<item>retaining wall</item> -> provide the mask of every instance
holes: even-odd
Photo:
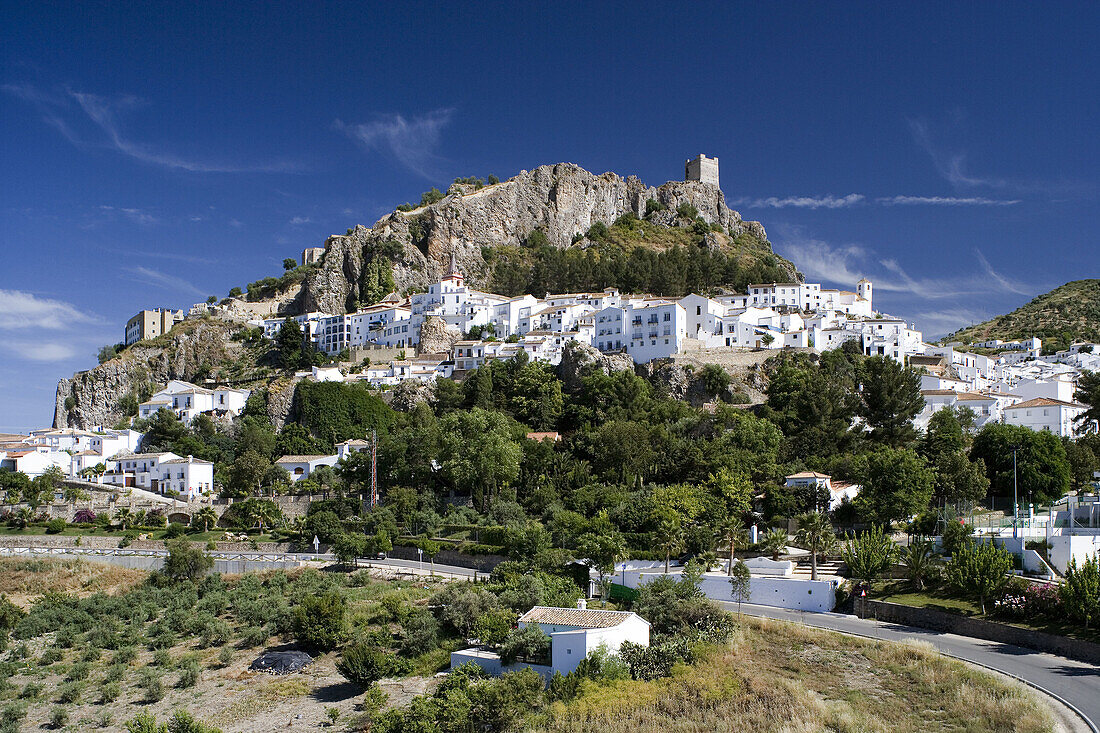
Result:
[[[831,612],[836,604],[836,583],[831,580],[812,580],[796,578],[752,576],[750,580],[750,596],[745,602],[761,605],[813,612]],[[698,586],[707,597],[717,601],[735,602],[727,576],[723,573],[706,573]],[[624,570],[616,573],[613,580],[631,588],[636,588],[664,575],[662,571]],[[669,572],[670,577],[679,580],[682,574],[678,571]]]
[[[857,616],[949,633],[1027,648],[1094,664],[1100,664],[1100,644],[1045,633],[994,622],[976,619],[931,609],[920,608],[861,598],[856,598],[855,609]]]
[[[475,569],[479,571],[490,572],[494,567],[508,558],[498,555],[471,555],[453,550],[443,549],[435,556],[434,561],[438,564]],[[386,553],[389,558],[415,561],[419,559],[416,547],[395,545],[390,553]],[[424,556],[425,567],[431,567],[428,559]]]

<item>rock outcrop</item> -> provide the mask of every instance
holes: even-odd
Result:
[[[747,232],[767,247],[766,231],[758,222],[747,222],[726,205],[722,192],[715,186],[698,182],[674,181],[658,187],[647,186],[634,176],[624,178],[614,173],[593,174],[573,164],[563,163],[524,171],[510,180],[475,190],[457,184],[441,201],[409,211],[395,211],[368,228],[361,225],[326,240],[323,266],[305,280],[295,303],[298,311],[344,312],[363,301],[364,275],[372,258],[383,257],[392,267],[393,278],[399,292],[423,288],[447,274],[452,256],[470,284],[486,288],[492,273],[483,256],[483,248],[522,244],[533,231],[541,230],[553,246],[564,247],[574,246],[574,237],[587,231],[595,222],[610,224],[627,212],[643,217],[648,199],[657,200],[667,208],[650,215],[652,223],[670,225],[677,220],[676,208],[689,203],[708,224],[716,224],[734,237]],[[790,277],[798,275],[791,265]]]
[[[635,367],[632,357],[625,353],[605,354],[590,345],[575,341],[567,341],[563,347],[561,361],[557,368],[557,372],[567,390],[575,389],[580,386],[583,377],[599,371],[609,375],[621,371],[634,371]]]
[[[447,327],[442,317],[433,315],[426,318],[420,329],[418,351],[422,354],[428,354],[449,353],[456,342],[461,339],[462,334],[455,330]]]

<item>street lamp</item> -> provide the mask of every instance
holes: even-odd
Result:
[[[1018,536],[1018,488],[1017,465],[1017,453],[1019,446],[1015,444],[1012,448],[1013,453],[1014,487],[1014,504],[1013,527],[1013,537],[1015,540]]]

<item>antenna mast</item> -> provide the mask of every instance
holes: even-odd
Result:
[[[371,435],[371,476],[370,507],[373,509],[378,505],[379,501],[377,479],[377,436],[376,431],[372,428]]]

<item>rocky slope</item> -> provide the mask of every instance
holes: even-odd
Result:
[[[111,427],[127,415],[126,402],[131,402],[131,407],[147,398],[151,393],[171,379],[199,381],[207,376],[228,376],[228,366],[247,356],[246,348],[229,337],[240,325],[211,319],[186,321],[155,341],[136,344],[117,357],[88,371],[78,372],[70,378],[59,380],[56,396],[54,426],[86,429],[96,425]]]
[[[573,164],[561,163],[524,171],[508,181],[478,189],[460,183],[452,186],[446,197],[436,203],[409,211],[395,211],[369,228],[357,226],[345,235],[331,236],[325,243],[326,253],[323,266],[304,281],[292,307],[298,311],[346,312],[359,302],[368,264],[380,256],[390,263],[397,291],[423,288],[446,273],[452,255],[472,286],[486,288],[491,276],[482,249],[521,245],[535,229],[544,233],[550,244],[560,248],[574,246],[574,236],[582,234],[598,221],[608,225],[627,212],[644,217],[647,199],[657,200],[667,208],[649,217],[654,224],[671,225],[677,221],[676,210],[682,203],[691,204],[706,223],[718,225],[733,238],[747,232],[768,255],[772,255],[763,227],[757,222],[747,222],[727,206],[719,188],[698,182],[669,182],[659,187],[647,186],[634,176],[623,178],[613,173],[593,174]],[[783,261],[790,278],[798,275],[790,263]]]
[[[1014,311],[961,330],[945,338],[945,341],[979,342],[992,339],[1013,340],[1037,336],[1044,341],[1044,347],[1065,346],[1074,341],[1100,342],[1100,279],[1088,279],[1069,282],[1047,293],[1040,295]]]

